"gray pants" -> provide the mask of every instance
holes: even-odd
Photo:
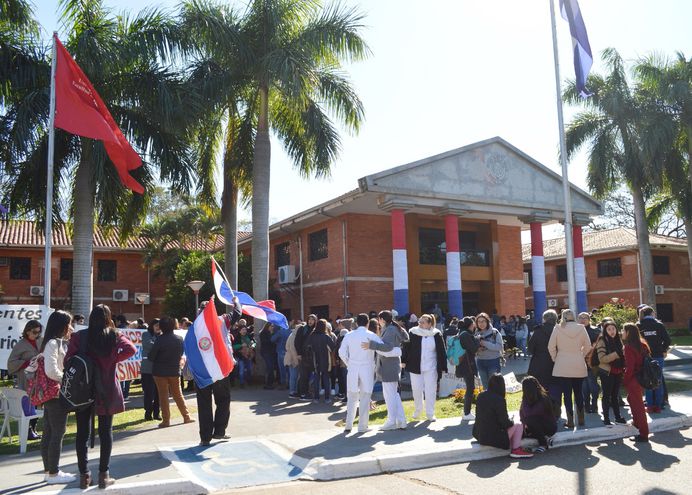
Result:
[[[66,429],[68,412],[58,398],[47,401],[43,405],[44,409],[43,428],[41,443],[41,452],[44,468],[44,470],[52,474],[58,473],[63,440]]]

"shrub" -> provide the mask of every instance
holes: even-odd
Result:
[[[612,318],[616,323],[618,329],[621,329],[624,324],[628,322],[638,322],[638,316],[636,308],[622,303],[612,304],[614,303],[607,303],[593,313],[592,320],[593,324],[599,324],[606,317]]]

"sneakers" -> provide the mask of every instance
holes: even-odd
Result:
[[[647,437],[644,437],[640,435],[638,435],[636,436],[631,438],[630,440],[636,443],[648,443],[649,441]]]
[[[606,417],[603,421],[604,425],[607,426],[612,426],[612,422],[607,418]]]
[[[432,416],[427,416],[427,421],[431,422],[435,422],[437,419],[434,415]]]
[[[412,414],[412,419],[415,421],[419,420],[421,413],[418,411],[414,411],[413,416]]]
[[[475,416],[473,413],[471,413],[467,414],[462,416],[462,421],[468,421],[475,420]]]
[[[48,484],[68,484],[73,482],[77,480],[76,476],[72,474],[63,472],[64,471],[58,471],[58,473],[54,475],[47,475],[45,478],[45,482]]]
[[[515,458],[529,458],[533,457],[534,454],[530,453],[531,452],[526,451],[520,447],[520,448],[513,449],[510,454],[510,457]]]
[[[396,426],[397,426],[398,429],[403,430],[407,429],[407,423],[404,419],[404,421],[397,422]]]
[[[540,446],[538,447],[533,449],[533,453],[536,454],[544,453],[547,451],[547,447]]]
[[[627,424],[627,422],[624,418],[620,417],[615,419],[615,422],[619,424]]]
[[[398,429],[398,425],[396,422],[388,423],[390,422],[386,423],[380,427],[380,431],[388,431]]]

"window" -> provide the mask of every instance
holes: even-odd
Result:
[[[73,264],[73,260],[68,258],[60,258],[60,281],[68,281],[72,280]]]
[[[622,275],[621,260],[620,258],[611,258],[613,259],[598,260],[597,265],[598,277],[600,278],[620,276]]]
[[[666,274],[666,275],[670,274],[669,257],[667,256],[653,256],[653,270],[654,274]]]
[[[328,229],[324,229],[310,234],[309,235],[308,241],[309,245],[309,261],[314,261],[326,258],[328,257]]]
[[[116,281],[117,277],[117,262],[114,260],[98,260],[97,269],[97,281]]]
[[[445,233],[443,229],[419,228],[419,263],[429,265],[446,265],[446,250]]]
[[[476,249],[476,232],[463,231],[459,231],[459,242],[461,251],[468,250],[472,250]]]
[[[665,323],[669,323],[674,321],[673,312],[673,303],[660,303],[656,305],[656,315],[658,319]]]
[[[560,282],[567,282],[568,280],[567,271],[567,267],[566,263],[561,265],[556,265],[557,281]]]
[[[533,285],[532,274],[532,269],[527,269],[529,270],[524,271],[524,287],[528,287]]]
[[[329,306],[327,305],[322,305],[318,306],[311,306],[310,309],[310,314],[314,314],[316,315],[318,319],[329,319]]]
[[[17,257],[18,258],[12,257],[14,258],[10,258],[10,279],[15,280],[31,280],[31,258]]]
[[[290,265],[290,246],[289,242],[284,242],[275,246],[275,261],[277,269],[282,266]]]

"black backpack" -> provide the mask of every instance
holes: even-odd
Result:
[[[69,411],[77,411],[90,407],[94,404],[96,392],[96,376],[94,363],[91,358],[87,356],[87,352],[88,335],[86,330],[79,332],[79,349],[77,354],[71,356],[69,360],[65,362],[64,373],[59,395],[62,405]]]
[[[637,380],[644,389],[651,390],[657,389],[660,385],[661,382],[662,370],[659,363],[648,355],[644,355],[641,370],[636,375]]]

